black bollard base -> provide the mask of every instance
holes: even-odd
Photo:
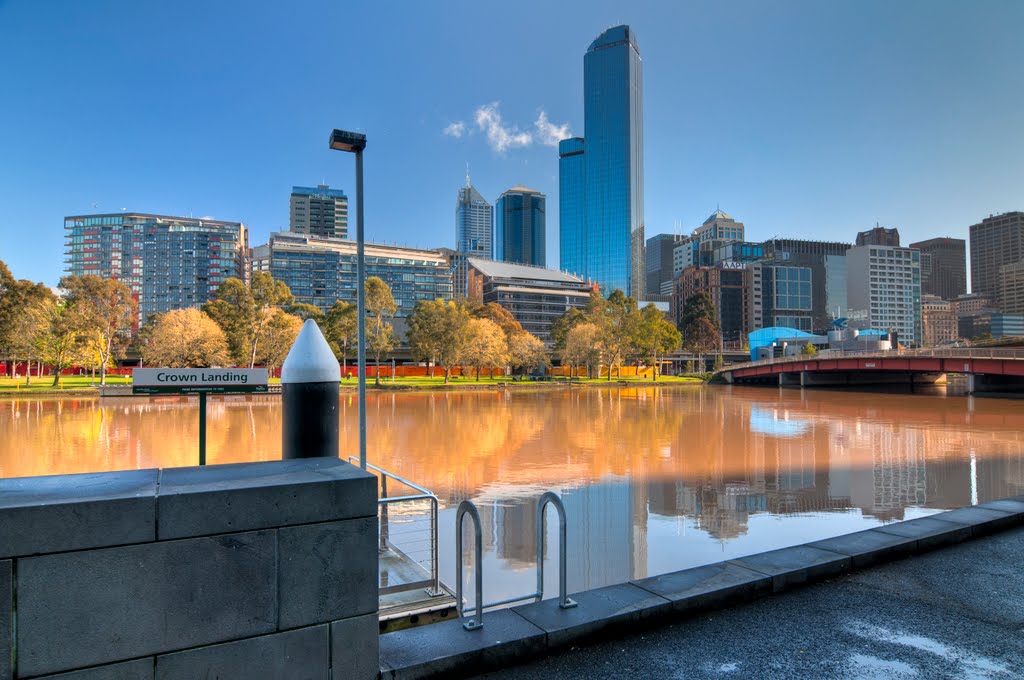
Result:
[[[320,457],[339,457],[339,385],[337,381],[310,383],[282,383],[282,459]]]

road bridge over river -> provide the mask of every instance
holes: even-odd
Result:
[[[1024,349],[943,348],[878,352],[850,352],[826,350],[814,355],[797,355],[729,365],[715,371],[714,379],[731,384],[744,383],[804,386],[842,386],[890,384],[943,384],[949,374],[966,375],[968,392],[980,394],[1013,392],[1024,393]]]

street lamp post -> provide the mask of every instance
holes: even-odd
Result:
[[[367,461],[366,450],[366,384],[365,329],[365,290],[363,184],[362,155],[366,145],[366,135],[336,129],[330,134],[329,145],[330,149],[354,153],[356,166],[356,229],[357,251],[357,303],[358,409],[359,431],[359,453],[360,467],[365,469]]]

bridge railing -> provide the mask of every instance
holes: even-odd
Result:
[[[821,350],[813,355],[797,355],[781,357],[774,357],[757,361],[730,364],[719,369],[716,373],[727,372],[750,367],[757,367],[787,363],[798,363],[815,360],[842,358],[943,358],[986,359],[1024,360],[1024,349],[1006,348],[949,348],[910,349],[885,351],[869,350]]]

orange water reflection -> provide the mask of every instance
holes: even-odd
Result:
[[[371,393],[368,401],[369,460],[432,489],[443,500],[441,573],[453,574],[452,515],[459,500],[474,498],[483,516],[487,566],[505,574],[495,582],[494,598],[528,590],[536,544],[533,527],[535,500],[547,488],[561,491],[570,517],[570,588],[592,587],[828,536],[941,509],[1024,493],[1024,409],[1019,401],[955,397],[742,388],[620,388],[529,392]],[[191,465],[196,459],[198,425],[195,399],[35,399],[0,401],[0,477],[74,472]],[[280,403],[276,397],[230,397],[210,399],[208,445],[210,463],[274,459],[280,456]],[[342,450],[356,451],[356,407],[353,396],[342,397]]]

